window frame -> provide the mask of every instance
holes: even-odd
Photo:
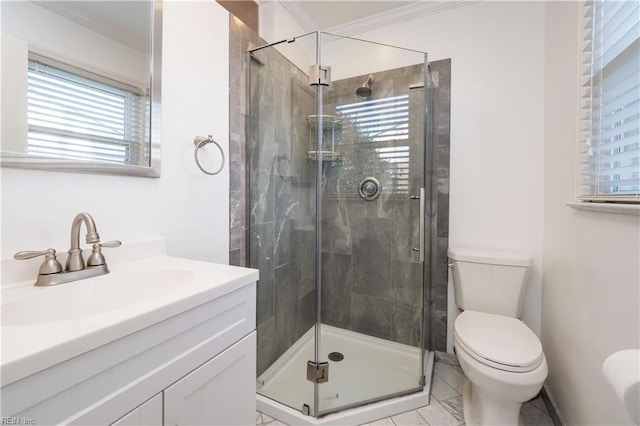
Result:
[[[631,34],[632,42],[604,63],[596,63],[596,58],[601,60],[606,54],[604,50],[595,52],[595,47],[604,44],[600,39],[595,40],[595,35],[603,32],[604,24],[597,29],[594,23],[602,21],[595,19],[595,11],[604,10],[604,1],[596,0],[582,2],[580,7],[581,19],[580,85],[579,89],[581,114],[579,118],[579,139],[577,145],[576,166],[575,201],[567,204],[578,209],[580,204],[593,204],[594,208],[588,210],[596,210],[595,204],[622,205],[632,205],[632,208],[622,207],[615,212],[626,213],[640,211],[640,189],[624,193],[608,193],[599,189],[603,181],[600,176],[600,170],[605,168],[598,165],[605,163],[600,156],[599,150],[605,150],[593,139],[599,137],[605,119],[597,115],[600,104],[593,100],[596,98],[594,87],[602,98],[603,88],[597,84],[602,80],[602,70],[638,42],[640,35],[636,39],[631,31],[624,34]],[[637,171],[631,168],[632,180],[631,186],[636,186],[640,180],[640,166],[637,155],[631,159],[636,161],[627,167],[637,166]],[[630,152],[636,152],[640,157],[640,147],[637,141],[635,149],[633,139],[640,139],[640,130],[632,126],[632,133],[628,137],[632,139],[630,143]],[[631,109],[631,123],[634,119],[640,122],[640,116],[634,116],[635,109],[640,100],[634,97],[632,101],[628,103],[621,109],[616,110],[614,114],[636,103]],[[595,179],[595,182],[585,182],[585,176]],[[589,167],[597,169],[595,173],[587,171]],[[632,20],[631,29],[635,28],[637,23]],[[611,211],[611,208],[603,208],[598,210]],[[629,91],[635,87],[630,85]],[[618,127],[620,122],[615,122]]]

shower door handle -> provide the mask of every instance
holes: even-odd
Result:
[[[418,199],[420,204],[419,209],[420,213],[419,222],[419,247],[412,248],[412,250],[419,253],[419,258],[420,262],[424,262],[425,258],[425,188],[420,188],[419,196],[411,196],[411,199]]]

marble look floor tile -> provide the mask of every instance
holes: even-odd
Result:
[[[373,422],[363,425],[361,426],[396,426],[396,425],[392,420],[391,418],[385,418],[383,419],[377,420]]]
[[[441,363],[448,364],[450,365],[459,367],[459,362],[457,358],[457,355],[453,353],[448,353],[439,351],[435,351],[435,355],[436,363]]]
[[[462,396],[459,396],[442,401],[441,402],[445,409],[451,413],[460,423],[464,423],[463,405],[462,400]]]
[[[434,374],[433,379],[431,391],[431,395],[437,399],[438,401],[442,401],[454,397],[461,395],[442,379],[437,375]]]
[[[525,403],[522,407],[520,413],[520,421],[522,426],[553,426],[554,424],[550,416],[546,414],[541,410],[532,404],[530,403]]]
[[[393,422],[398,426],[407,426],[428,425],[425,419],[415,410],[407,412],[398,415],[392,416]]]
[[[263,426],[268,424],[269,425],[282,425],[284,424],[269,416],[264,413],[257,411],[256,414],[256,425],[260,425]]]
[[[437,401],[432,399],[430,405],[417,409],[418,413],[426,420],[429,425],[438,426],[458,426],[461,422],[455,417],[444,407]]]
[[[466,379],[463,373],[459,371],[457,367],[447,364],[441,363],[436,363],[434,369],[435,373],[457,392],[461,395],[462,391],[463,385]]]
[[[530,401],[530,403],[539,409],[547,415],[550,415],[549,411],[546,404],[541,396],[538,397]]]

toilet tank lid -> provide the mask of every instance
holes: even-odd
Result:
[[[515,266],[530,267],[532,263],[532,259],[530,255],[523,253],[503,251],[483,249],[463,248],[448,248],[448,257],[453,260],[487,264],[504,265]]]

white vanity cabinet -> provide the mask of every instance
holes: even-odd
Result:
[[[112,426],[161,426],[163,423],[163,394],[159,394],[154,397],[129,413],[119,420],[112,424]]]
[[[255,381],[253,377],[247,377],[247,372],[255,370],[256,333],[253,332],[163,391],[113,424],[113,426],[212,425],[249,425],[255,420]]]
[[[255,303],[257,271],[236,280],[227,292],[205,302],[184,299],[171,306],[172,312],[163,314],[165,318],[135,332],[124,335],[57,364],[2,386],[2,418],[14,417],[34,424],[119,425],[181,425],[196,424],[217,425],[250,424],[255,421],[256,334]],[[117,336],[117,324],[109,332]]]

